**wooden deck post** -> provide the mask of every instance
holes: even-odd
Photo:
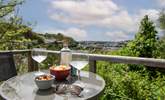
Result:
[[[89,60],[89,71],[95,73],[96,73],[96,60]]]
[[[28,54],[28,72],[34,71],[38,70],[38,64],[33,60],[31,55],[31,51],[29,51]]]

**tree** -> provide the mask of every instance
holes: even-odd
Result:
[[[165,58],[165,10],[162,10],[159,15],[159,20],[158,18],[160,29],[162,29],[164,33],[162,37],[160,39],[158,43],[159,45],[158,46],[158,50],[159,52],[158,53],[160,58]]]
[[[31,48],[29,47],[41,44],[44,42],[44,38],[40,36],[36,33],[32,32],[32,28],[27,25],[24,23],[22,18],[21,18],[12,12],[14,12],[15,8],[19,5],[23,3],[23,1],[19,0],[1,0],[0,3],[0,49],[3,50],[21,49]],[[10,13],[12,13],[14,14],[11,17]]]
[[[148,17],[147,14],[141,21],[138,33],[135,35],[135,39],[127,44],[126,48],[123,49],[128,53],[126,54],[130,56],[145,57],[155,57],[155,53],[157,49],[157,44],[156,46],[157,40],[157,32],[153,23]]]
[[[10,13],[13,13],[14,9],[15,11],[16,6],[22,4],[23,1],[17,0],[0,0],[0,41],[1,39],[0,44],[0,49],[6,50],[7,49],[15,49],[20,48],[20,44],[17,43],[19,43],[23,41],[23,42],[28,41],[30,41],[24,38],[22,38],[24,33],[28,32],[30,29],[31,31],[31,29],[22,24],[22,18],[20,18],[17,16],[11,16]],[[21,45],[24,46],[24,45],[25,44]]]
[[[7,0],[9,1],[5,0],[0,0],[0,18],[4,17],[5,16],[14,11],[15,7],[18,5],[22,4],[24,2],[21,0]]]
[[[158,18],[160,28],[164,30],[165,30],[165,10],[164,9],[160,12],[159,16],[159,20]]]
[[[1,39],[0,44],[0,49],[2,50],[6,50],[19,49],[23,49],[27,47],[26,42],[30,42],[30,39],[27,39],[23,36],[27,33],[32,29],[26,26],[21,25],[23,24],[11,24],[11,22],[0,22],[0,41]]]

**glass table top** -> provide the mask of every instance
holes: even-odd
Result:
[[[81,83],[83,83],[84,90],[83,90],[81,94],[82,96],[80,97],[74,96],[70,94],[57,94],[56,95],[55,90],[53,87],[49,89],[45,90],[39,90],[34,81],[35,77],[35,72],[31,72],[21,75],[11,78],[6,81],[3,82],[0,87],[0,95],[4,98],[8,100],[80,100],[89,99],[94,97],[100,94],[103,90],[105,86],[105,82],[103,78],[98,75],[91,72],[81,71],[80,76],[81,74]],[[79,84],[80,80],[79,82],[76,78],[72,78],[75,80],[69,81],[65,81],[59,82],[55,80],[54,85],[54,86],[58,84]],[[50,73],[46,70],[45,70],[42,72],[48,73]]]

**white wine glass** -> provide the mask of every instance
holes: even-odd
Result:
[[[43,62],[47,57],[47,55],[46,48],[33,48],[32,51],[31,55],[32,54],[33,61],[34,60],[39,63],[38,70],[37,74],[36,72],[35,75],[40,75],[44,74],[44,73],[40,71],[40,66],[42,61]]]
[[[77,76],[78,74],[78,80],[80,80],[81,79],[80,74],[80,70],[82,69],[88,64],[89,60],[89,56],[87,51],[83,51],[77,50],[79,51],[72,51],[72,59],[70,63],[70,65],[78,70],[77,73],[78,71]]]

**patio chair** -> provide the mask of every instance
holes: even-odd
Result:
[[[3,81],[4,81],[12,77],[17,75],[17,71],[16,70],[14,61],[13,56],[13,54],[11,52],[5,53],[0,52],[0,84],[2,80]],[[0,100],[5,100],[5,99],[1,97],[1,96],[0,94]]]
[[[0,96],[0,100],[6,100],[4,98]]]
[[[17,75],[16,69],[13,57],[13,54],[11,52],[5,53],[0,52],[0,84],[3,83],[1,81],[4,81],[12,77]],[[1,96],[0,94],[0,100],[5,100],[5,99],[1,97]]]
[[[4,53],[0,52],[0,82],[3,81],[7,80],[8,79],[17,75],[17,73],[14,61],[13,54],[10,52]]]

